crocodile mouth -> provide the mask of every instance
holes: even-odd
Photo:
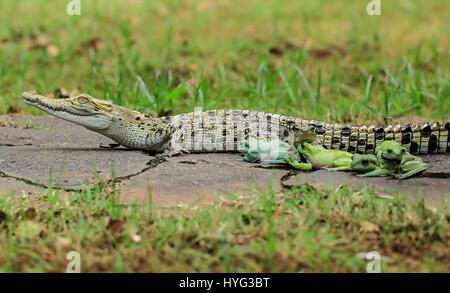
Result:
[[[71,115],[83,117],[81,116],[89,116],[93,115],[89,113],[84,113],[71,111],[68,107],[61,106],[57,105],[52,105],[42,100],[43,98],[45,99],[49,99],[44,97],[40,97],[32,93],[24,93],[23,96],[24,102],[29,105],[36,107],[50,114],[58,113],[64,112]]]
[[[63,107],[59,107],[53,106],[43,103],[39,101],[31,101],[24,98],[24,102],[29,105],[34,106],[48,113],[63,112],[67,113],[71,115],[83,117],[81,116],[91,116],[89,115],[84,115],[80,113],[75,113],[66,109]]]

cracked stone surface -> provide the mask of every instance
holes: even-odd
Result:
[[[205,203],[213,201],[217,196],[226,194],[223,192],[235,192],[240,193],[241,190],[250,189],[254,186],[260,188],[269,188],[273,183],[279,190],[281,187],[280,180],[287,172],[286,170],[268,169],[257,168],[258,164],[251,164],[246,162],[238,161],[241,156],[238,154],[216,153],[218,154],[192,154],[181,157],[174,157],[150,170],[139,175],[135,176],[124,182],[121,189],[123,192],[121,200],[135,200],[142,203],[148,199],[148,187],[152,188],[152,200],[163,203],[168,203],[182,200],[187,203]]]
[[[113,169],[116,177],[128,176],[146,168],[146,164],[152,157],[140,151],[131,151],[124,148],[112,149],[103,149],[98,146],[101,144],[107,146],[114,141],[103,136],[68,122],[50,117],[39,117],[38,121],[42,129],[26,129],[7,127],[0,127],[0,171],[9,176],[31,181],[48,186],[50,177],[50,165],[52,168],[54,187],[59,180],[58,186],[65,188],[75,188],[97,182],[96,172],[103,176],[110,176]],[[18,118],[26,122],[27,118]]]
[[[0,196],[6,194],[18,194],[20,195],[24,193],[31,192],[40,192],[42,189],[39,187],[31,185],[28,184],[17,180],[13,178],[6,178],[0,177]]]
[[[124,148],[106,149],[99,148],[100,144],[107,146],[114,141],[103,136],[71,123],[53,117],[43,116],[36,119],[41,129],[28,129],[9,127],[0,127],[0,172],[10,178],[0,178],[1,190],[7,192],[24,190],[28,184],[32,190],[40,188],[26,183],[27,182],[48,186],[49,178],[50,162],[52,162],[53,182],[57,182],[60,176],[58,187],[70,189],[79,188],[82,184],[87,185],[97,181],[95,171],[109,178],[114,165],[115,176],[125,178],[120,185],[122,202],[136,201],[143,202],[148,200],[148,187],[151,186],[153,201],[163,203],[177,202],[182,201],[188,203],[210,202],[225,192],[235,192],[253,186],[266,187],[274,182],[280,188],[279,180],[288,171],[256,168],[257,164],[253,164],[237,161],[239,154],[195,154],[171,158],[151,169],[147,163],[155,158],[141,151],[132,151]],[[23,123],[31,120],[31,117],[15,117],[14,119]],[[7,117],[0,117],[0,121],[7,121]]]
[[[149,196],[150,187],[153,202],[168,204],[182,201],[188,203],[207,203],[228,192],[239,193],[249,193],[252,186],[266,188],[273,184],[280,190],[282,186],[289,187],[307,182],[320,185],[334,187],[344,183],[357,187],[372,186],[379,192],[386,194],[394,190],[406,192],[411,196],[417,195],[434,201],[440,199],[442,194],[448,198],[450,191],[450,155],[431,155],[423,156],[424,161],[429,164],[429,168],[419,177],[402,181],[383,178],[359,178],[345,172],[329,172],[321,170],[311,173],[299,173],[280,184],[281,178],[289,173],[287,169],[266,167],[262,168],[255,164],[238,161],[239,154],[226,153],[194,154],[171,158],[164,162],[159,162],[149,154],[139,151],[133,151],[123,148],[106,149],[99,146],[107,146],[114,142],[106,137],[71,123],[48,116],[35,117],[7,116],[0,116],[6,126],[0,128],[0,195],[13,192],[17,194],[42,190],[42,187],[49,186],[49,171],[52,164],[53,178],[53,187],[59,179],[59,186],[65,189],[76,189],[82,186],[97,182],[96,173],[103,177],[110,177],[113,169],[116,178],[120,178],[121,202],[146,202]],[[39,125],[39,129],[23,128],[24,123],[32,121]]]
[[[320,170],[310,173],[300,173],[283,182],[284,187],[291,187],[307,183],[317,187],[336,189],[342,183],[358,189],[366,187],[372,188],[380,194],[390,195],[394,192],[398,192],[402,194],[406,193],[410,198],[423,198],[429,201],[436,202],[440,202],[443,196],[450,201],[450,180],[443,178],[429,178],[421,177],[404,180],[398,180],[387,177],[359,177],[355,176],[350,172],[331,172],[324,170]]]
[[[428,167],[422,174],[423,177],[447,178],[450,178],[450,154],[437,154],[433,155],[424,155],[420,157],[424,160],[424,162],[428,164]]]

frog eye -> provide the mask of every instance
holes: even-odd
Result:
[[[303,150],[305,147],[304,143],[303,143],[300,145]]]
[[[367,166],[369,163],[368,159],[364,158],[366,159],[364,159],[361,161],[362,165]]]
[[[85,104],[89,102],[89,99],[86,97],[82,96],[78,98],[77,101],[77,102],[81,104]]]
[[[402,153],[405,153],[406,151],[406,149],[404,148],[402,148]]]
[[[392,149],[388,148],[390,149],[387,149],[387,151],[390,155],[392,153]]]

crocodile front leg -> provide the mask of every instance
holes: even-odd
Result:
[[[189,150],[185,149],[184,144],[184,133],[182,129],[183,128],[178,127],[177,128],[172,134],[169,141],[167,148],[163,153],[161,156],[164,157],[170,157],[178,155],[183,155],[191,152]]]

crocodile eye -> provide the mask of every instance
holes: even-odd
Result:
[[[364,159],[360,162],[362,162],[362,165],[367,166],[369,162],[368,159]]]
[[[81,104],[85,104],[89,102],[89,99],[83,96],[82,96],[78,98],[77,101],[77,102]]]

